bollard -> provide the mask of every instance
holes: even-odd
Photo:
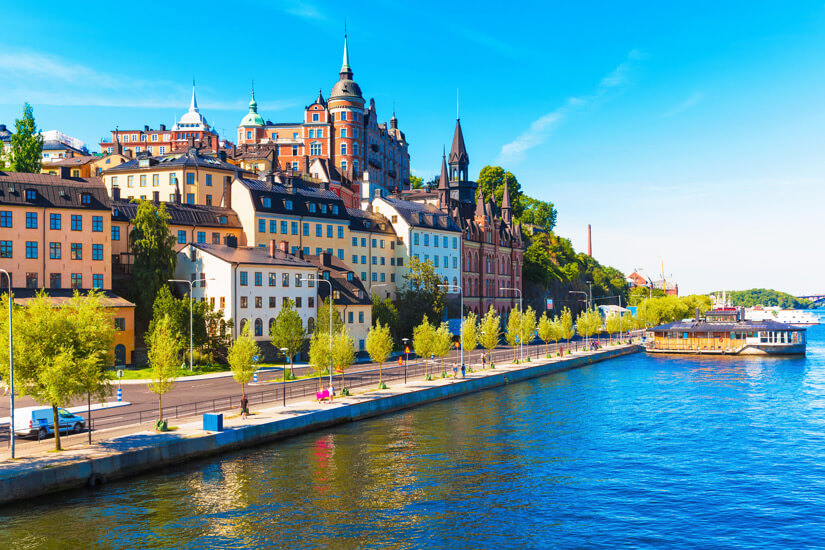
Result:
[[[117,390],[117,401],[120,402],[122,401],[122,389],[119,387]]]
[[[256,385],[258,382],[258,376],[257,371],[256,371],[253,376],[253,381]]]

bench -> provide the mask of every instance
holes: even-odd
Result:
[[[326,390],[324,390],[320,392],[316,392],[316,400],[320,402],[324,401],[325,399],[329,398],[329,391],[325,389]]]

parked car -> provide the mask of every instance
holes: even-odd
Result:
[[[52,408],[37,407],[15,408],[14,429],[17,436],[37,436],[41,439],[54,432],[54,420]],[[60,431],[67,433],[71,432],[78,433],[82,431],[85,425],[85,419],[62,408],[58,408],[58,414]]]

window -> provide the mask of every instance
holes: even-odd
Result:
[[[212,175],[210,174],[206,174],[205,177],[205,185],[208,186],[212,186]]]
[[[433,240],[434,247],[438,247],[439,245],[439,235],[434,235]]]
[[[332,205],[332,212],[334,215],[338,215],[339,209],[337,205]]]
[[[284,203],[285,209],[289,211],[293,210],[293,201],[291,200],[285,200]]]
[[[424,246],[429,246],[429,234],[424,233]]]
[[[333,238],[333,226],[331,225],[327,225],[327,238]]]
[[[314,213],[316,212],[316,205],[317,204],[309,202],[311,203],[308,203],[308,208],[309,212]]]
[[[146,187],[147,185],[147,176],[145,175],[140,175],[139,180],[140,184],[140,187]]]
[[[38,288],[38,277],[37,273],[32,272],[30,273],[26,273],[26,288],[31,289]]]
[[[308,288],[314,288],[315,286],[315,279],[316,275],[314,275],[308,278]]]
[[[81,204],[84,205],[90,205],[91,203],[91,194],[87,193],[81,193]]]
[[[92,288],[95,289],[102,289],[103,287],[103,275],[101,274],[93,274],[92,279],[93,279],[92,284]]]
[[[263,327],[262,320],[259,318],[255,320],[254,329],[254,333],[256,337],[259,337],[263,335]]]
[[[52,213],[50,216],[50,229],[55,230],[61,230],[61,214]]]
[[[338,258],[342,260],[344,259],[344,250],[342,249],[338,249],[337,252]]]
[[[298,145],[292,145],[292,156],[297,156],[300,154]]]
[[[224,309],[225,307],[225,297],[220,297],[220,309]]]
[[[162,155],[166,153],[166,147],[164,146],[160,146],[159,149],[160,154]]]
[[[373,282],[377,282],[377,273],[375,272],[373,272],[371,278]]]
[[[12,258],[12,241],[8,240],[0,241],[0,258]]]
[[[60,273],[51,273],[50,276],[50,288],[55,289],[60,289],[61,287],[61,278],[62,278]]]
[[[248,273],[245,271],[241,271],[240,274],[240,286],[247,286],[248,284]]]
[[[344,227],[342,226],[338,226],[337,231],[337,236],[339,239],[343,239],[344,237]]]
[[[178,230],[177,234],[178,236],[178,244],[184,244],[187,242],[187,238],[186,231],[184,230]]]
[[[354,264],[358,264],[358,255],[352,255],[352,263]]]
[[[347,322],[351,325],[354,321],[354,314],[351,310],[348,314]]]
[[[205,198],[205,203],[207,206],[211,206],[212,204],[212,196],[211,194],[207,194]]]
[[[244,296],[241,296],[240,299],[240,308],[247,308],[248,306],[248,297]],[[242,325],[240,326],[243,326],[243,322]]]
[[[277,274],[273,272],[269,274],[269,281],[268,286],[273,287],[277,286]]]
[[[340,153],[343,157],[347,155],[347,144],[345,143],[341,143],[340,146]],[[342,129],[342,133],[345,133],[344,129],[343,131]],[[342,161],[342,165],[343,167],[343,163]],[[341,136],[344,137],[346,136]]]
[[[256,296],[255,299],[255,308],[259,308],[258,309],[262,308],[262,297],[260,296]]]
[[[440,267],[439,264],[439,257],[440,256],[436,255],[434,257],[434,266],[436,267]]]
[[[362,264],[366,264],[367,262],[367,257],[364,255],[362,255],[361,258],[361,262]]]
[[[373,265],[377,265],[377,257],[375,256],[371,256],[371,261]]]
[[[358,156],[359,154],[359,145],[356,141],[356,143],[353,143],[352,151],[354,156]],[[356,168],[355,168],[356,170],[358,169]]]
[[[453,258],[452,265],[453,269],[457,269],[458,267],[458,258],[454,256]]]
[[[453,249],[457,249],[457,244],[458,242],[456,237],[453,237],[452,242],[452,247]]]
[[[340,164],[341,166],[341,171],[346,172],[347,170],[347,164],[346,160],[342,160]]]
[[[266,230],[266,220],[262,219],[258,219],[258,232],[265,232]]]
[[[282,287],[289,287],[289,274],[285,272],[286,273],[282,273]]]
[[[118,226],[112,225],[111,230],[111,240],[114,241],[119,241],[120,239],[120,227]]]
[[[263,197],[265,198],[262,198],[262,203],[263,207],[268,209],[271,208],[271,198],[267,197]]]
[[[0,211],[0,227],[8,227],[8,228],[12,227],[12,215],[11,211]]]
[[[303,223],[302,226],[303,236],[309,236],[310,234],[310,228],[308,223]]]
[[[195,174],[193,173],[186,173],[186,183],[189,185],[194,185],[195,183]]]
[[[294,235],[298,235],[298,223],[297,221],[293,221],[292,223],[291,221],[291,234]]]
[[[322,147],[320,142],[313,142],[310,146],[310,155],[313,156],[321,156],[322,154]]]
[[[286,235],[288,231],[287,230],[287,221],[281,221],[280,224],[280,233]]]
[[[414,233],[413,236],[413,241],[414,245],[418,245],[419,243],[419,235],[418,233]]]
[[[128,176],[127,177],[127,187],[131,188],[134,187],[134,176],[130,176],[132,175]]]
[[[206,233],[202,231],[198,231],[200,232],[197,232],[197,242],[200,244],[205,244],[206,242]]]
[[[273,309],[277,308],[277,297],[273,296],[269,296],[269,309]]]
[[[212,232],[212,244],[217,245],[219,245],[221,241],[220,237],[220,233],[216,232]]]
[[[72,273],[71,276],[71,285],[72,289],[82,289],[82,274],[80,273]]]
[[[37,213],[33,212],[26,212],[26,228],[33,229],[37,229]]]
[[[37,259],[38,255],[38,243],[35,241],[26,241],[26,259]]]
[[[99,261],[103,260],[103,244],[92,244],[92,261]]]
[[[380,273],[380,280],[381,282],[385,282],[385,273]]]
[[[311,296],[312,297],[308,297],[307,307],[311,308],[315,307],[315,298]]]
[[[255,286],[259,286],[258,287],[262,286],[262,272],[255,272],[254,276]]]
[[[294,285],[297,289],[302,287],[302,282],[301,275],[297,273],[294,276]]]
[[[95,232],[102,232],[103,230],[103,220],[102,216],[93,216],[92,219],[92,231]]]
[[[192,205],[196,204],[195,203],[195,196],[193,193],[189,193],[188,195],[187,193],[187,204]]]
[[[71,260],[82,260],[82,243],[71,243]]]
[[[363,310],[358,314],[359,323],[364,323],[364,319],[365,319]]]

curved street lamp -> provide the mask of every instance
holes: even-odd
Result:
[[[14,422],[14,381],[13,358],[13,338],[12,315],[13,304],[12,295],[12,285],[10,273],[4,269],[0,269],[0,272],[4,273],[8,280],[9,321],[9,361],[10,373],[9,377],[10,397],[10,432],[11,458],[15,459],[15,445]]]
[[[329,355],[329,359],[330,363],[329,368],[329,381],[331,387],[333,384],[332,376],[333,358],[332,351],[333,347],[332,344],[333,336],[332,332],[333,324],[333,294],[331,282],[327,279],[315,277],[301,277],[300,281],[320,282],[324,282],[329,285],[330,310],[329,331],[330,346]],[[316,289],[320,289],[317,286]],[[319,381],[320,379],[320,373],[319,375]]]
[[[216,280],[213,278],[202,278],[193,280],[175,279],[169,279],[168,282],[181,282],[189,284],[190,288],[189,296],[190,298],[190,367],[190,372],[193,372],[193,295],[192,297],[193,291],[194,283],[199,282],[203,282],[209,280]]]

